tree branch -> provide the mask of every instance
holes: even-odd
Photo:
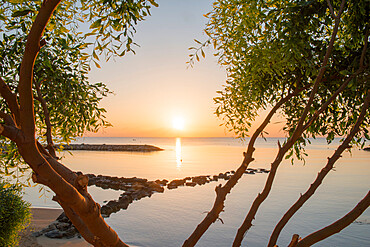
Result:
[[[15,128],[16,125],[13,118],[8,114],[3,112],[4,111],[0,111],[0,118],[2,118],[4,120],[5,124],[12,126],[14,126]]]
[[[34,110],[32,89],[33,75],[33,69],[35,60],[41,47],[40,43],[41,37],[48,22],[55,9],[61,0],[49,0],[43,3],[34,21],[29,34],[27,38],[24,54],[21,64],[19,78],[19,83],[18,87],[19,91],[20,111],[20,117],[21,127],[25,134],[27,141],[33,142],[36,150],[35,135],[35,127]]]
[[[0,93],[8,105],[10,110],[13,115],[13,118],[18,126],[19,126],[20,122],[20,110],[17,99],[16,95],[11,91],[9,87],[1,77],[0,78]]]
[[[52,137],[52,132],[50,120],[50,116],[49,111],[47,107],[47,103],[43,96],[41,91],[39,82],[35,81],[35,85],[37,93],[37,97],[36,99],[40,102],[44,113],[46,128],[47,148],[50,154],[53,158],[58,159],[58,158],[56,155],[56,154]]]
[[[277,170],[285,154],[294,144],[302,134],[304,131],[304,123],[305,121],[314,99],[314,97],[322,80],[328,61],[332,51],[338,30],[340,21],[340,17],[343,11],[345,0],[342,0],[341,8],[336,19],[334,28],[329,45],[324,58],[322,66],[319,72],[312,89],[309,99],[305,108],[292,135],[287,141],[279,150],[277,155],[271,166],[270,172],[266,181],[265,186],[262,192],[258,194],[253,203],[246,217],[242,224],[238,230],[235,238],[233,243],[233,247],[237,247],[240,246],[245,234],[250,228],[257,212],[260,206],[264,201],[270,193]]]
[[[309,235],[301,240],[297,243],[296,247],[303,247],[310,246],[339,232],[349,225],[361,215],[370,205],[370,190],[365,197],[347,214],[343,217],[332,224],[324,228]]]
[[[330,0],[326,0],[327,3],[330,11],[330,13],[333,19],[337,18],[336,17],[332,6]]]
[[[299,94],[303,89],[302,87],[301,89],[297,89],[293,92],[282,98],[273,108],[266,117],[264,121],[254,133],[249,141],[247,151],[244,155],[244,159],[242,163],[235,173],[231,177],[224,186],[217,186],[215,190],[216,192],[216,198],[213,206],[206,216],[202,221],[196,228],[189,238],[184,242],[183,247],[187,247],[194,246],[205,232],[206,232],[210,225],[215,222],[218,218],[224,207],[224,203],[227,195],[236,184],[243,174],[247,168],[250,162],[254,161],[253,155],[254,149],[255,151],[254,145],[255,141],[270,121],[272,117],[280,107],[293,97]]]
[[[24,138],[24,137],[21,130],[14,126],[2,124],[0,124],[0,135],[2,135],[6,137],[15,142],[19,141],[18,142],[23,140]]]
[[[53,200],[57,202],[60,204],[64,211],[64,212],[66,215],[70,220],[75,227],[85,240],[91,244],[94,244],[94,235],[90,232],[88,228],[81,219],[73,210],[72,208],[71,208],[57,197],[53,197]],[[96,246],[98,245],[93,245]]]
[[[325,167],[318,173],[317,177],[306,192],[294,203],[284,215],[278,223],[275,228],[269,240],[268,247],[273,247],[276,243],[281,231],[289,221],[294,215],[315,192],[331,169],[333,168],[334,164],[341,156],[344,150],[348,148],[351,141],[355,135],[359,130],[368,109],[369,109],[370,93],[370,89],[365,100],[360,114],[355,124],[343,142],[329,159]]]

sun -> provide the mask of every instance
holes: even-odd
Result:
[[[185,126],[185,122],[183,118],[181,117],[175,117],[172,122],[173,126],[174,129],[179,130],[183,130]]]

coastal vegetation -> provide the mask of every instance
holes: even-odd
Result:
[[[22,188],[18,185],[13,185],[3,181],[0,181],[0,246],[3,247],[13,246],[17,246],[19,239],[19,233],[29,224],[31,216],[30,204],[26,202],[22,199]]]
[[[267,198],[271,190],[279,166],[284,158],[303,160],[305,156],[304,147],[309,144],[309,137],[324,136],[329,144],[337,136],[343,137],[342,142],[310,186],[281,218],[270,237],[268,246],[275,246],[281,231],[293,216],[315,192],[343,152],[353,145],[363,146],[368,139],[370,87],[369,80],[369,53],[368,49],[369,29],[369,6],[367,1],[340,0],[292,1],[251,1],[219,0],[214,3],[212,11],[206,15],[209,21],[204,30],[209,39],[204,42],[197,41],[199,47],[191,47],[190,66],[201,56],[205,56],[204,48],[212,44],[220,64],[226,67],[228,77],[225,87],[214,100],[217,105],[216,114],[224,120],[225,125],[241,137],[246,137],[253,121],[261,110],[270,109],[267,116],[251,137],[242,163],[236,172],[225,185],[216,188],[216,197],[213,207],[182,246],[194,246],[211,224],[215,222],[224,208],[224,201],[249,165],[253,161],[254,143],[258,136],[267,134],[264,130],[276,113],[280,113],[286,119],[284,129],[287,135],[285,143],[279,143],[276,157],[271,164],[271,169],[263,189],[254,200],[234,239],[233,246],[239,246],[250,228],[259,208]],[[369,192],[359,204],[345,216],[331,225],[303,238],[292,232],[292,242],[284,245],[295,246],[309,246],[338,232],[355,220],[370,204]]]
[[[368,38],[369,34],[369,6],[367,1],[347,0],[304,0],[286,1],[281,0],[259,1],[215,0],[211,13],[205,14],[209,21],[204,31],[209,38],[197,48],[191,48],[190,65],[204,55],[204,47],[213,45],[220,64],[226,67],[228,78],[224,88],[215,99],[217,106],[216,114],[224,120],[226,126],[242,138],[247,136],[253,121],[262,109],[270,109],[269,114],[251,137],[241,165],[227,180],[223,186],[217,186],[214,206],[185,242],[183,246],[194,246],[224,209],[225,199],[253,160],[254,144],[257,138],[267,134],[264,130],[275,114],[280,113],[286,120],[284,129],[287,134],[286,142],[278,144],[277,156],[271,165],[264,188],[254,201],[236,235],[233,246],[239,246],[250,228],[260,206],[267,199],[282,159],[305,159],[304,147],[309,144],[309,137],[324,136],[330,143],[336,135],[344,138],[342,142],[309,188],[280,220],[270,238],[269,246],[275,245],[281,231],[290,219],[315,192],[342,153],[353,145],[364,145],[368,139],[370,90]],[[150,8],[158,5],[152,0],[134,0],[128,1],[106,0],[82,1],[40,0],[1,0],[0,13],[1,46],[0,89],[1,101],[0,116],[3,121],[0,126],[2,146],[8,146],[2,153],[1,172],[9,174],[31,167],[33,181],[49,187],[55,194],[53,200],[59,203],[70,220],[85,240],[95,246],[127,246],[106,223],[101,214],[101,208],[88,193],[89,175],[71,171],[58,160],[55,148],[58,143],[69,143],[73,137],[108,126],[104,116],[105,110],[98,106],[101,99],[110,93],[104,83],[91,84],[87,76],[90,66],[100,67],[99,60],[102,56],[107,60],[133,52],[135,25],[150,14]],[[331,225],[303,238],[292,232],[292,242],[288,246],[306,246],[311,245],[338,232],[356,219],[370,204],[369,192],[354,209]]]
[[[53,200],[59,203],[70,220],[86,240],[95,246],[127,246],[105,222],[100,213],[100,205],[95,202],[87,191],[88,176],[81,174],[77,174],[59,162],[55,150],[55,144],[70,142],[71,138],[82,135],[85,131],[97,131],[99,128],[109,126],[104,117],[105,110],[98,106],[100,100],[110,92],[104,83],[90,83],[87,76],[91,64],[100,68],[99,62],[100,56],[108,60],[115,56],[121,56],[133,51],[134,46],[133,37],[136,24],[150,14],[149,8],[157,5],[153,0],[125,1],[84,1],[38,0],[34,1],[20,0],[1,0],[0,13],[1,47],[0,88],[1,102],[0,116],[3,120],[0,129],[2,145],[7,147],[1,154],[1,173],[15,176],[29,167],[33,170],[32,179],[35,183],[43,184],[55,192]]]

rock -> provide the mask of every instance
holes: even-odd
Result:
[[[186,182],[186,186],[191,186],[192,187],[196,186],[196,183],[194,182]]]
[[[198,177],[193,177],[192,179],[192,183],[193,182],[197,184],[202,185],[208,182],[209,182],[206,176],[196,176]]]
[[[255,174],[255,171],[246,171],[243,173],[248,174]]]
[[[60,222],[55,225],[58,230],[63,231],[64,231],[70,228],[71,226],[71,224],[67,223]]]
[[[44,234],[46,237],[53,238],[59,238],[59,239],[63,237],[63,233],[57,230],[54,230],[50,231]]]
[[[161,186],[159,183],[153,181],[149,181],[151,182],[148,182],[148,185],[151,190],[162,193],[164,192],[164,188],[162,187]]]
[[[72,227],[68,229],[63,233],[63,237],[69,239],[75,237],[76,234],[78,234],[78,232],[76,228],[72,226]]]
[[[169,181],[165,179],[163,179],[160,183],[160,185],[166,186]]]
[[[179,186],[183,186],[185,184],[186,180],[184,179],[176,179],[178,180],[174,180],[170,182],[167,186],[168,188],[170,187],[174,187],[174,186],[178,187]]]
[[[168,183],[167,188],[171,190],[171,189],[175,189],[179,187],[173,184],[169,184]]]
[[[68,217],[66,216],[64,212],[62,212],[62,214],[58,216],[59,217],[55,220],[59,222],[69,223],[70,221]]]
[[[136,183],[132,185],[132,188],[135,190],[142,190],[144,187],[145,186],[139,183]]]

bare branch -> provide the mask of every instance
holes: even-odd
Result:
[[[355,135],[359,130],[368,109],[369,109],[370,93],[370,89],[365,100],[360,114],[355,124],[352,128],[350,132],[342,143],[328,160],[326,166],[318,173],[317,177],[306,192],[294,203],[284,215],[278,223],[275,228],[269,240],[268,247],[275,246],[276,243],[281,231],[298,210],[303,206],[306,201],[310,199],[322,182],[326,176],[333,167],[335,163],[341,156],[344,150],[348,148],[351,141]]]
[[[21,130],[14,126],[2,124],[0,124],[0,135],[2,135],[6,137],[15,142],[19,141],[18,142],[23,140],[24,138],[24,137]]]
[[[366,37],[360,60],[360,66],[358,70],[353,74],[346,79],[345,81],[320,108],[319,110],[315,111],[314,115],[311,118],[305,125],[303,128],[305,131],[317,118],[332,102],[347,86],[349,82],[350,82],[365,69],[363,62],[364,57],[366,53],[368,41],[368,38],[369,32],[367,31]]]
[[[337,18],[336,17],[332,6],[330,0],[327,0],[328,8],[329,6],[330,13],[333,19]]]
[[[270,121],[272,117],[280,107],[288,101],[293,97],[299,94],[303,89],[304,88],[297,89],[281,99],[273,108],[266,117],[264,121],[254,133],[250,140],[248,144],[247,152],[244,153],[244,160],[240,166],[227,182],[224,186],[219,186],[215,188],[216,194],[216,198],[213,206],[211,210],[197,227],[188,239],[184,242],[183,247],[187,247],[194,246],[205,232],[206,232],[210,225],[216,221],[219,217],[219,214],[223,211],[224,205],[225,200],[227,195],[236,184],[243,174],[247,168],[250,162],[254,161],[253,155],[254,149],[255,151],[254,145],[255,141]]]
[[[294,234],[292,237],[292,239],[289,245],[287,246],[289,247],[293,247],[297,245],[295,244],[297,244],[299,239],[299,235],[298,234]]]
[[[368,44],[369,30],[368,26],[366,29],[366,32],[364,41],[364,45],[362,53],[360,59],[360,68],[363,67],[364,67],[364,61],[365,57]]]
[[[12,114],[13,114],[13,118],[19,127],[20,119],[20,110],[17,99],[16,95],[11,91],[9,87],[1,77],[0,78],[0,93],[7,103]]]
[[[44,113],[46,128],[47,148],[50,154],[53,158],[58,159],[58,158],[56,155],[56,154],[52,137],[52,132],[50,120],[50,116],[49,111],[47,107],[47,103],[42,94],[40,87],[40,83],[36,81],[35,80],[35,85],[37,93],[37,95],[36,99],[40,102]]]
[[[292,135],[287,141],[279,150],[277,155],[271,166],[270,172],[266,181],[265,186],[262,192],[258,194],[253,203],[246,217],[242,224],[238,230],[235,238],[233,243],[233,247],[237,247],[240,246],[245,234],[250,228],[257,212],[260,206],[265,200],[270,193],[277,170],[285,154],[294,144],[302,134],[304,131],[304,123],[306,119],[308,113],[311,107],[316,93],[321,82],[330,56],[332,51],[337,34],[340,22],[340,17],[343,11],[344,5],[345,0],[343,0],[340,10],[336,19],[335,20],[335,24],[329,45],[328,46],[322,65],[314,84],[309,99],[305,108]]]
[[[365,197],[347,214],[343,217],[332,224],[324,228],[309,235],[301,240],[297,243],[296,247],[303,247],[310,246],[339,232],[349,225],[361,215],[370,205],[370,190]]]

